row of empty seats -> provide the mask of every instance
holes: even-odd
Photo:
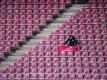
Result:
[[[78,11],[76,15],[73,16],[72,15],[70,20],[63,23],[63,25],[58,26],[58,29],[54,32],[53,32],[45,39],[33,47],[29,49],[29,52],[26,52],[21,58],[17,59],[15,63],[10,64],[8,68],[7,69],[3,68],[0,73],[0,78],[4,80],[7,79],[12,80],[16,79],[29,80],[44,79],[49,80],[53,79],[51,80],[106,80],[107,78],[107,64],[106,66],[107,58],[107,53],[106,55],[107,47],[106,48],[107,40],[107,27],[106,22],[105,20],[107,19],[105,16],[104,22],[98,23],[92,24],[94,23],[87,24],[84,22],[86,24],[76,22],[76,25],[75,22],[77,19],[80,20],[84,19],[84,17],[78,18],[74,18],[81,15],[84,13],[84,15],[89,15],[92,13],[87,13],[86,11],[88,7],[87,8],[88,5],[92,6],[94,4],[87,4],[85,5],[82,11]],[[76,39],[77,38],[80,43],[79,46],[78,44],[79,50],[75,52],[74,52],[69,49],[66,50],[58,54],[58,49],[61,44],[68,38],[69,34],[75,35]],[[89,17],[91,18],[86,18],[86,21],[91,20],[92,16]],[[100,10],[100,8],[96,6],[96,10]],[[90,7],[90,10],[92,10],[94,9]],[[104,13],[105,15],[107,14],[105,13]],[[101,0],[96,0],[99,1]],[[103,19],[102,17],[101,20]]]
[[[17,0],[11,1],[13,0],[8,0],[8,2],[5,0],[1,0],[0,4],[1,3],[2,4],[14,4],[12,3],[17,4],[21,4],[19,5],[24,4],[41,4],[39,5],[43,4],[47,4],[45,5],[50,4],[66,4],[64,3],[68,4],[71,3],[71,0]]]

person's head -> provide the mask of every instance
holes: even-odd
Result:
[[[69,38],[76,37],[73,35],[69,35]]]

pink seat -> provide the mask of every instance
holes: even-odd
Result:
[[[7,8],[8,9],[12,9],[12,5],[8,5]]]
[[[13,35],[16,36],[14,35],[18,36],[19,32],[18,29],[17,31],[13,31]]]
[[[15,25],[19,24],[19,20],[15,20],[14,19],[13,24],[17,24]],[[12,24],[11,22],[10,24]]]
[[[88,56],[88,52],[84,52],[83,50],[82,55],[83,56]]]
[[[66,4],[71,4],[73,2],[70,0],[66,0]]]
[[[75,58],[74,61],[75,64],[76,62],[75,67],[80,67],[81,66],[80,61],[81,63],[81,59],[79,58]],[[78,62],[78,63],[77,64],[77,62]]]
[[[79,19],[78,24],[84,24],[84,19]],[[74,24],[77,24],[77,22],[74,22]]]
[[[77,79],[81,79],[82,80],[83,79],[83,75],[82,74],[78,74],[77,77]]]
[[[32,10],[27,10],[26,14],[29,15],[33,14],[32,13]]]
[[[107,45],[107,41],[103,41],[102,46],[103,46]]]
[[[86,51],[87,51],[87,47],[86,46],[82,46],[80,47],[81,49],[79,50]]]
[[[10,52],[10,47],[5,47],[3,52]]]
[[[34,4],[38,4],[40,2],[38,0],[34,0],[33,2]]]
[[[6,46],[7,46],[11,47],[11,41],[6,41]]]
[[[27,0],[26,3],[26,4],[32,4],[32,0]],[[31,5],[27,5],[29,6]]]
[[[0,8],[0,9],[4,9],[5,10],[6,9],[6,5],[2,5]]]
[[[24,35],[19,37],[19,42],[25,43],[25,35],[24,37],[25,33]]]
[[[78,19],[84,18],[84,13],[80,13],[82,14],[78,14]]]
[[[20,31],[24,31],[25,30],[25,26],[20,26],[19,29]]]
[[[19,2],[20,1],[16,0],[14,2],[14,4],[19,4]]]
[[[35,21],[39,19],[39,16],[38,15],[34,15],[33,20]]]
[[[12,15],[12,10],[7,10],[7,14],[10,15]]]
[[[51,10],[52,9],[52,5],[46,5],[46,8],[44,9]]]
[[[46,13],[47,15],[52,14],[52,10],[46,10]]]
[[[87,24],[91,24],[91,19],[87,19],[85,23],[85,24],[89,25]]]
[[[32,35],[32,31],[28,31],[26,32],[26,36],[27,36],[31,37]]]
[[[98,7],[100,8],[104,8],[104,4],[99,4]]]
[[[39,4],[45,4],[45,0],[40,0]]]
[[[32,24],[32,20],[28,19],[26,22],[26,24],[31,25]]]
[[[41,19],[39,25],[46,26],[46,20],[42,19],[42,21]]]
[[[17,35],[13,35],[12,37],[12,41],[18,41],[18,36]]]
[[[76,75],[72,74],[68,76],[70,77],[69,78],[73,80],[75,80],[75,76]]]
[[[6,2],[7,1],[3,0],[0,2],[2,4],[6,4]]]
[[[3,19],[1,22],[0,20],[0,24],[5,25],[6,23],[5,19],[4,21]],[[8,20],[8,22],[9,22],[9,21]]]
[[[0,36],[0,41],[4,41],[5,40],[5,36]]]
[[[30,19],[31,20],[32,19],[32,15],[28,15],[26,16],[27,18],[25,19]]]
[[[92,17],[88,14],[85,14],[85,17],[83,18],[88,19]]]
[[[18,10],[14,10],[14,15],[18,15],[19,13],[19,11]]]
[[[45,8],[45,5],[40,5],[39,9],[42,10],[46,9]]]
[[[23,20],[24,19],[26,18],[25,15],[21,15],[20,18],[21,19]],[[20,16],[16,16],[15,19],[16,19]],[[20,20],[20,21],[21,21],[21,20]]]
[[[18,45],[18,40],[16,41],[12,41],[11,47],[16,47],[17,49]]]
[[[97,3],[105,3],[103,2],[107,0],[101,1],[103,0],[98,0]]]
[[[13,9],[14,7],[14,10],[18,9],[18,5],[14,5]],[[21,7],[21,9],[22,9],[22,8]]]
[[[40,10],[40,12],[39,14],[43,15],[41,14],[46,14],[45,10]]]
[[[57,0],[53,0],[52,4],[58,4],[58,1]]]
[[[12,15],[7,15],[7,19],[12,19]]]
[[[25,15],[25,10],[21,10],[20,13],[20,15]]]
[[[39,9],[38,5],[34,5],[33,8],[34,10],[38,10]]]
[[[46,3],[47,5],[52,3],[52,1],[50,0],[46,0]]]
[[[1,19],[5,19],[6,15],[1,15],[3,16],[0,16]],[[7,17],[8,19],[8,16]]]
[[[45,47],[44,51],[49,52],[51,51],[50,46],[45,46]]]
[[[61,4],[59,7],[59,10],[64,10],[65,8],[65,4]]]
[[[4,45],[0,47],[0,54],[2,54],[4,48],[3,47]],[[1,44],[1,43],[0,42],[0,44]]]
[[[20,8],[18,9],[22,9],[21,12],[24,8],[25,9],[26,6],[24,5],[20,5]],[[15,6],[17,6],[16,4]]]
[[[105,61],[104,61],[104,58],[100,58],[98,60],[99,63],[104,63]],[[100,55],[100,56],[103,56],[103,52],[102,55]],[[101,53],[101,52],[100,52]],[[99,55],[98,56],[99,56]]]
[[[32,28],[32,31],[38,32],[39,30],[39,26],[38,25],[34,25]]]
[[[36,18],[33,22],[34,25],[36,26],[40,25],[39,24],[38,18],[36,21]]]
[[[83,63],[82,66],[83,68],[87,68],[88,70],[89,66],[89,63]]]
[[[53,18],[53,16],[51,15],[47,15],[46,19],[47,21],[51,21]]]
[[[58,10],[58,5],[53,5],[53,9],[52,7],[53,10]]]
[[[84,57],[83,59],[82,57],[82,63],[86,63],[90,60],[89,59]]]
[[[39,14],[39,11],[38,10],[34,10],[33,13],[35,15]]]

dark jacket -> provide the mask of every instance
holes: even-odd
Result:
[[[78,44],[78,40],[74,37],[70,38],[69,38],[65,41],[64,45],[71,46],[76,46]]]

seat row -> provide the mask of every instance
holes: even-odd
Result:
[[[4,4],[14,4],[12,3],[17,4],[31,4],[29,5],[34,4],[41,4],[39,5],[43,4],[47,4],[45,5],[52,4],[71,4],[71,1],[73,0],[25,0],[27,1],[23,0],[18,1],[20,0],[13,0],[15,1],[9,0],[8,1],[8,2],[5,0],[1,0],[0,4],[4,5],[2,4],[6,5]]]

